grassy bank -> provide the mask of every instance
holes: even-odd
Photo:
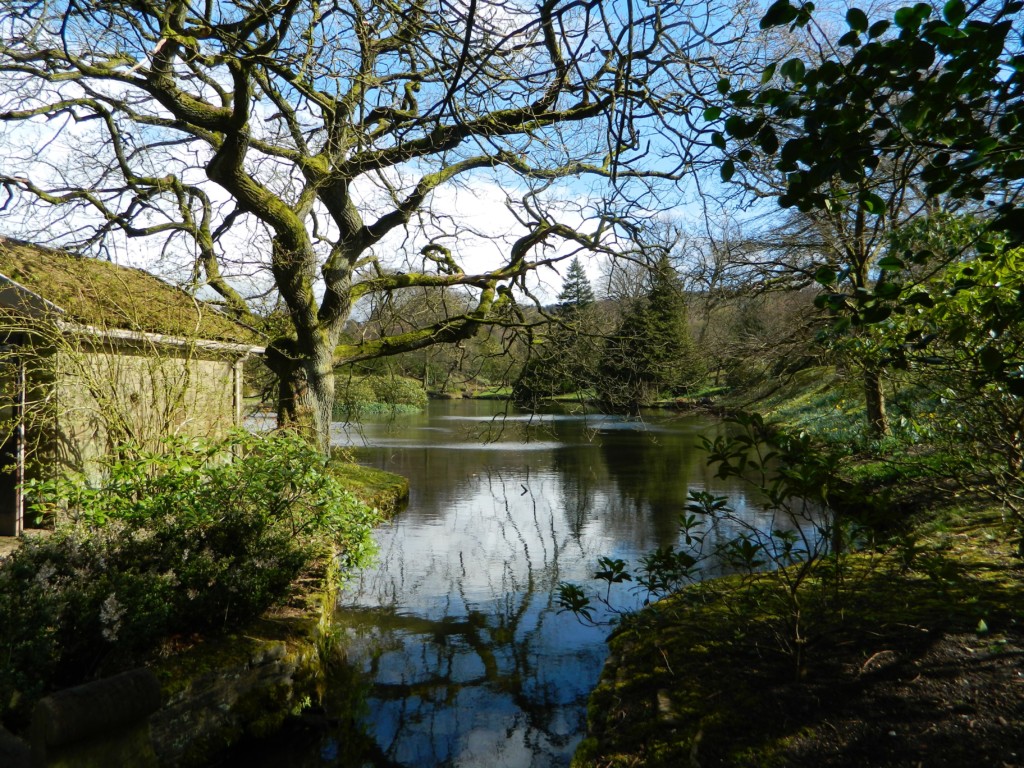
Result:
[[[357,464],[346,458],[343,452],[335,452],[335,459],[330,466],[332,471],[347,489],[364,503],[378,509],[388,517],[399,511],[408,498],[409,490],[408,478],[382,470]]]
[[[859,554],[822,565],[822,570],[808,585],[800,603],[807,637],[799,649],[787,637],[791,613],[777,577],[769,574],[753,579],[725,578],[696,585],[642,612],[619,629],[611,642],[611,657],[590,700],[589,736],[577,753],[575,766],[739,766],[988,765],[1015,764],[1024,698],[1018,663],[1024,650],[1024,575],[1003,541],[1000,520],[987,509],[969,508],[921,533],[912,550],[896,547],[880,554]]]
[[[837,456],[831,502],[843,514],[879,524],[865,534],[855,551],[822,558],[796,588],[788,570],[717,579],[694,585],[627,618],[611,637],[611,657],[590,700],[588,735],[576,754],[574,766],[909,766],[1021,765],[1024,694],[1019,662],[1024,655],[1024,576],[1011,525],[987,497],[942,474],[944,448],[921,438],[930,409],[912,394],[893,389],[894,434],[879,441],[868,435],[856,386],[832,369],[805,372],[755,401],[736,398],[727,404],[764,411],[771,431],[812,433],[819,450]]]

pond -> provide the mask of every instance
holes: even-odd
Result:
[[[742,483],[720,481],[707,469],[699,438],[722,428],[707,417],[654,413],[635,419],[614,416],[506,413],[504,404],[479,401],[433,401],[425,414],[366,421],[358,426],[335,425],[334,443],[352,446],[359,461],[409,477],[411,490],[409,508],[378,533],[379,563],[348,586],[338,611],[353,661],[371,681],[364,723],[379,747],[378,762],[407,766],[566,766],[585,729],[586,702],[606,656],[607,627],[588,627],[558,608],[554,595],[560,581],[587,582],[601,554],[631,560],[656,547],[678,543],[678,519],[691,488],[726,494],[739,514],[756,515]],[[622,588],[623,603],[635,606],[636,598]]]
[[[251,765],[528,767],[566,766],[585,732],[586,702],[606,659],[608,626],[586,626],[570,613],[559,611],[555,596],[560,582],[590,582],[598,556],[608,555],[632,562],[655,547],[679,544],[678,521],[690,490],[705,489],[728,497],[741,523],[768,526],[744,482],[719,480],[708,468],[699,440],[723,429],[718,421],[702,416],[652,411],[634,419],[621,416],[519,413],[493,401],[441,401],[418,415],[368,418],[358,425],[333,424],[332,442],[351,447],[357,460],[410,478],[409,507],[376,533],[379,553],[376,565],[351,580],[341,597],[337,616],[351,661],[365,680],[364,726],[375,744],[371,755],[352,756],[343,738],[331,734],[291,741],[285,755],[265,753]],[[615,608],[637,607],[640,599],[620,584]]]

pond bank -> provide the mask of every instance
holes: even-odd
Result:
[[[906,766],[1021,765],[1024,703],[1024,575],[1001,531],[999,516],[989,514],[986,522],[929,531],[909,550],[897,548],[883,555],[851,555],[801,588],[799,607],[805,642],[792,643],[792,610],[779,577],[768,573],[744,580],[731,577],[702,583],[646,609],[619,628],[611,641],[611,655],[589,703],[588,736],[576,752],[573,766]]]
[[[324,561],[298,579],[287,602],[237,632],[222,636],[177,636],[168,640],[155,658],[142,668],[46,696],[36,708],[31,729],[21,741],[0,732],[0,762],[5,766],[131,766],[206,766],[229,746],[247,738],[258,738],[274,732],[290,717],[317,703],[341,653],[333,625],[334,607],[342,577],[333,561]],[[335,464],[333,468],[355,495],[391,516],[408,494],[408,480],[393,474],[351,465]],[[111,707],[97,707],[91,703],[110,699]]]

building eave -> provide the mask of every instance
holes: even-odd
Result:
[[[81,334],[104,340],[142,342],[179,349],[200,349],[205,351],[243,356],[265,354],[266,346],[208,339],[196,339],[157,333],[114,328],[105,328],[62,320],[68,313],[64,309],[6,275],[0,274],[0,305],[32,319],[50,321],[59,331]]]
[[[194,339],[169,335],[123,329],[106,329],[88,325],[57,320],[54,325],[62,332],[81,334],[104,340],[140,342],[180,349],[199,349],[207,351],[243,356],[264,354],[266,350],[265,346],[205,339]]]

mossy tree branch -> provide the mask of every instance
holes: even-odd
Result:
[[[71,207],[94,218],[70,221],[58,237],[67,246],[95,245],[118,231],[129,237],[159,237],[187,247],[194,260],[193,283],[211,285],[234,315],[254,319],[229,275],[241,269],[231,243],[262,243],[262,252],[246,254],[244,271],[268,271],[294,328],[288,360],[306,372],[293,384],[315,400],[333,388],[330,369],[339,356],[385,354],[463,338],[515,300],[512,287],[525,288],[525,274],[561,256],[533,257],[531,251],[559,240],[598,250],[636,210],[647,216],[659,203],[656,186],[679,181],[694,164],[699,143],[675,141],[689,130],[685,112],[702,97],[684,88],[721,31],[710,21],[723,11],[710,2],[698,24],[693,10],[597,0],[545,0],[536,15],[524,14],[501,0],[477,0],[463,7],[429,0],[348,0],[341,2],[195,3],[114,0],[101,4],[12,0],[0,12],[0,26],[11,33],[0,43],[0,77],[9,87],[0,98],[0,119],[12,130],[37,131],[40,119],[48,121],[84,161],[59,175],[0,172],[11,206]],[[376,252],[396,230],[434,242],[439,234],[457,242],[459,232],[424,232],[419,217],[430,219],[433,193],[487,173],[517,199],[534,184],[591,176],[608,184],[590,224],[556,223],[559,206],[518,216],[528,232],[512,244],[504,262],[476,273],[426,258],[438,271],[363,271],[361,266],[382,256]],[[443,324],[376,341],[356,351],[337,344],[357,298],[429,286],[466,286],[475,291],[474,310]],[[91,120],[101,127],[91,157],[81,136]],[[645,133],[674,140],[654,148],[639,138]],[[323,416],[323,402],[310,405]]]

